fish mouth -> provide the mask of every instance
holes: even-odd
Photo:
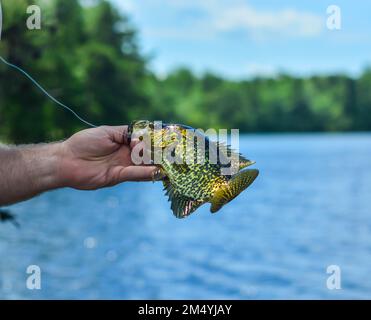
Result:
[[[134,122],[132,122],[132,123],[128,125],[127,133],[126,137],[127,143],[129,146],[131,142],[131,139],[133,131],[133,126]]]
[[[136,131],[140,129],[144,129],[149,126],[150,128],[151,126],[151,122],[147,120],[133,120],[128,126],[126,140],[129,145],[130,145],[134,131]],[[153,129],[153,126],[152,127]]]
[[[151,129],[155,129],[155,127],[154,122],[153,122],[146,120],[136,120],[131,122],[128,126],[126,137],[126,140],[128,144],[130,144],[132,140],[132,136],[134,132],[138,129],[149,127]],[[173,127],[176,128],[176,127],[190,129],[194,129],[191,127],[180,124],[166,123],[161,122],[162,124],[160,128],[164,129]]]

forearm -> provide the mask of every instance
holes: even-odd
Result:
[[[45,144],[29,146],[11,147],[0,145],[0,205],[6,205],[28,199],[45,191],[58,188],[63,186],[61,175],[61,164],[60,143],[54,143],[52,144]]]

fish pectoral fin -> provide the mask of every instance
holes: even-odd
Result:
[[[220,208],[240,194],[244,190],[251,185],[260,172],[256,169],[247,169],[239,172],[232,177],[228,182],[228,184],[223,186],[215,192],[211,200],[211,206],[210,211],[213,213],[217,212]]]
[[[200,200],[196,200],[183,196],[176,191],[171,184],[169,180],[163,180],[164,190],[166,190],[166,194],[171,202],[171,208],[175,217],[180,218],[184,218],[188,216],[195,211],[198,207],[202,205],[205,201]]]

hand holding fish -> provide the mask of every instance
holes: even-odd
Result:
[[[57,143],[21,146],[17,147],[0,145],[0,205],[7,205],[28,199],[41,193],[50,190],[65,187],[70,187],[83,190],[90,190],[114,185],[126,181],[144,181],[151,180],[155,168],[151,166],[134,166],[131,160],[131,149],[126,138],[127,126],[113,127],[104,126],[79,132],[66,141]]]
[[[61,177],[64,181],[63,185],[83,190],[90,190],[115,185],[122,182],[129,181],[148,181],[152,180],[152,174],[156,167],[148,166],[138,166],[134,165],[131,159],[131,149],[127,139],[127,126],[117,126],[115,127],[104,126],[96,128],[84,130],[74,135],[69,139],[62,143],[61,147],[63,156],[61,170]]]

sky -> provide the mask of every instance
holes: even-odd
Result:
[[[161,77],[177,67],[187,66],[199,74],[210,71],[229,78],[247,78],[255,76],[273,76],[282,72],[297,75],[344,73],[354,76],[359,75],[364,68],[371,65],[371,0],[354,1],[334,0],[334,2],[319,0],[294,1],[289,0],[126,0],[112,0],[122,12],[129,14],[132,22],[139,31],[139,40],[143,52],[151,56],[150,67]],[[326,9],[331,5],[340,7],[341,29],[329,30],[326,22],[330,15]]]

